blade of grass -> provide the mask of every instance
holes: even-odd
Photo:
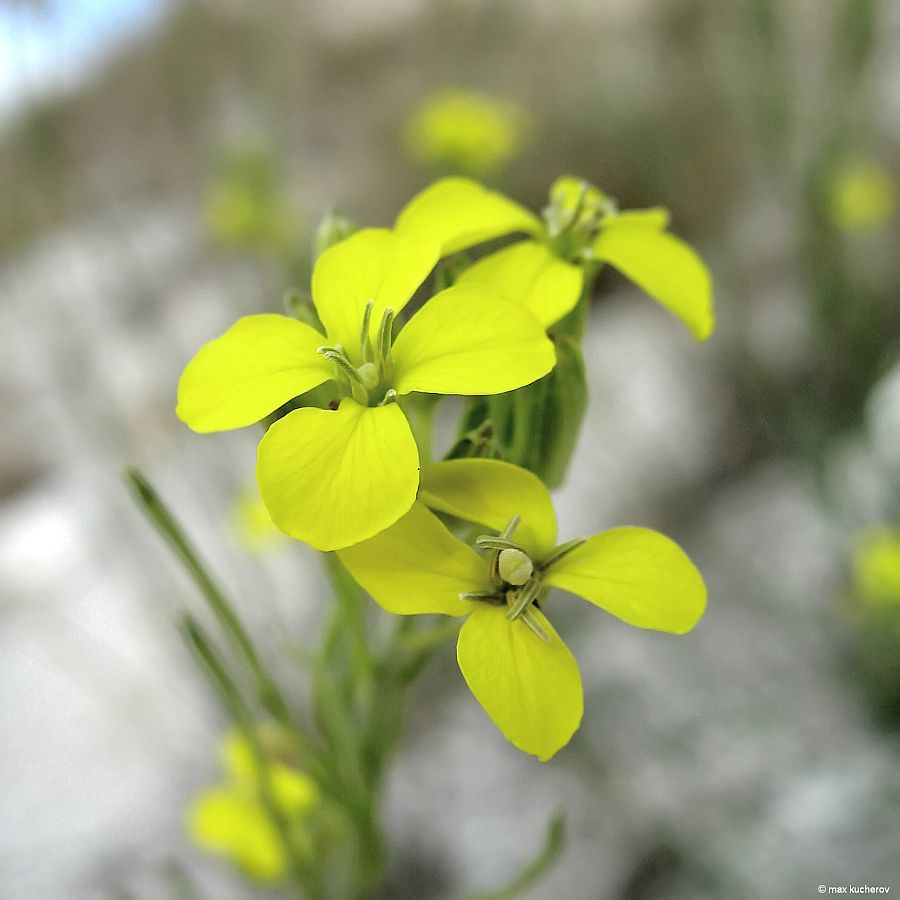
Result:
[[[466,895],[462,900],[513,900],[537,882],[557,860],[565,845],[565,822],[563,813],[559,813],[549,822],[544,844],[538,856],[505,886],[494,891],[480,892]]]

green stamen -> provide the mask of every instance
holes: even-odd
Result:
[[[576,538],[558,545],[544,561],[538,566],[539,570],[543,572],[565,556],[585,543],[586,538]]]
[[[393,377],[393,365],[391,357],[392,333],[394,318],[394,309],[389,307],[385,311],[378,329],[376,340],[377,363],[381,371],[383,380],[388,381]]]
[[[360,356],[364,364],[371,362],[373,356],[372,347],[370,339],[370,325],[372,310],[374,306],[374,300],[369,299],[366,303],[364,312],[360,338]]]
[[[504,597],[500,592],[484,591],[476,591],[472,592],[462,592],[458,595],[460,600],[470,600],[488,602],[498,605],[502,604],[506,601]]]
[[[507,614],[507,619],[513,621],[523,616],[527,609],[536,598],[541,586],[540,579],[535,577],[528,581],[523,588],[519,591],[517,595],[510,591],[508,595],[514,597],[514,599]]]
[[[318,348],[318,352],[335,365],[339,375],[343,376],[348,380],[353,399],[364,406],[368,406],[368,393],[359,372],[349,361],[341,349],[324,346]]]
[[[526,609],[521,616],[522,620],[535,634],[543,642],[548,643],[550,638],[530,609]]]
[[[493,549],[497,550],[512,549],[524,552],[518,544],[499,536],[481,535],[476,538],[475,543],[480,549]]]

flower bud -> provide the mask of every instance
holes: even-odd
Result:
[[[503,549],[499,555],[499,571],[501,578],[507,583],[515,586],[526,584],[533,572],[533,565],[526,553],[517,549]]]

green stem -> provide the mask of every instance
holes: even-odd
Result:
[[[321,775],[312,758],[282,694],[262,663],[253,643],[225,594],[218,586],[196,553],[183,531],[157,493],[138,469],[130,468],[125,473],[145,513],[157,530],[170,545],[200,590],[214,614],[247,666],[262,705],[293,738],[304,765],[314,778]]]
[[[557,860],[565,845],[565,822],[562,814],[557,814],[549,823],[543,848],[535,859],[507,885],[497,890],[470,894],[462,900],[513,900],[518,897],[539,880]]]
[[[434,420],[438,397],[430,395],[422,395],[408,398],[403,407],[406,414],[419,451],[420,463],[424,465],[433,461],[433,442]]]
[[[523,466],[527,462],[531,442],[536,439],[540,439],[539,435],[535,436],[532,418],[534,413],[536,396],[543,389],[540,381],[512,392],[513,420],[513,432],[509,455],[511,461],[517,465]]]

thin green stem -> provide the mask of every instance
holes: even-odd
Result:
[[[289,824],[275,799],[267,759],[261,748],[253,716],[217,652],[197,622],[188,615],[182,619],[181,628],[187,642],[202,663],[231,717],[241,731],[251,750],[257,775],[257,785],[260,801],[277,831],[287,859],[292,876],[296,884],[298,897],[315,896],[315,874],[304,861],[292,839]]]
[[[433,461],[433,442],[434,420],[438,397],[430,395],[411,396],[406,400],[403,407],[418,447],[420,462],[423,466]]]
[[[138,500],[160,534],[171,544],[179,558],[201,591],[215,615],[246,660],[254,675],[262,681],[266,676],[254,647],[228,600],[212,578],[194,550],[184,533],[155,490],[137,469],[126,469],[126,476],[134,489]]]
[[[514,900],[539,881],[557,860],[565,845],[565,817],[560,813],[555,816],[548,825],[544,846],[537,857],[507,885],[494,891],[479,892],[466,895],[462,900]]]
[[[196,584],[228,637],[239,653],[249,671],[261,703],[277,722],[291,734],[303,759],[303,763],[315,778],[321,773],[315,768],[304,738],[300,732],[284,698],[276,683],[266,670],[252,641],[234,610],[233,606],[208,571],[177,522],[152,486],[138,469],[130,468],[125,474],[144,512],[160,534],[172,547],[180,561]]]

